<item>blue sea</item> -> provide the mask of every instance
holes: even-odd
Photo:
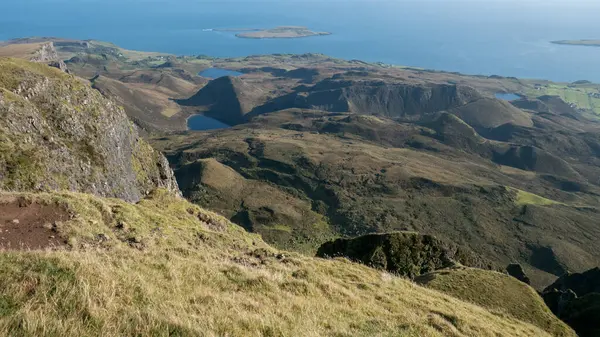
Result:
[[[584,0],[413,0],[409,1],[347,0],[271,0],[223,0],[215,1],[187,0],[2,0],[0,11],[0,40],[30,36],[55,36],[82,39],[94,39],[110,41],[128,49],[166,52],[181,55],[241,56],[274,53],[323,53],[336,57],[475,74],[513,76],[528,78],[542,78],[560,81],[589,80],[600,83],[600,48],[553,45],[548,41],[564,39],[600,39],[600,1]],[[319,31],[329,31],[334,35],[290,40],[250,40],[236,38],[233,33],[204,30],[218,28],[266,28],[280,25],[303,25]]]

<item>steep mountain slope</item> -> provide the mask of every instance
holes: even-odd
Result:
[[[26,191],[71,190],[134,201],[138,200],[150,190],[161,187],[174,191],[178,189],[166,159],[142,140],[122,109],[80,80],[57,69],[16,59],[0,59],[0,189]]]
[[[43,194],[0,194],[0,211],[17,203],[25,210],[48,204],[69,216],[45,230],[69,243],[70,250],[58,249],[47,251],[0,251],[0,301],[0,335],[51,336],[121,335],[164,336],[269,336],[334,336],[381,335],[406,336],[551,336],[541,329],[513,318],[494,314],[479,307],[415,285],[403,279],[343,260],[328,261],[275,250],[266,245],[258,236],[248,233],[224,219],[163,191],[157,191],[134,206],[116,199],[104,199],[82,194],[61,193]],[[22,226],[31,225],[23,221]]]
[[[506,124],[529,127],[533,126],[533,122],[530,116],[526,113],[516,108],[507,102],[489,98],[483,98],[458,107],[448,110],[459,117],[468,124],[477,129],[481,129],[494,128]]]
[[[334,112],[352,112],[362,114],[377,115],[408,120],[418,119],[430,114],[442,111],[447,111],[458,116],[468,124],[477,129],[493,128],[507,123],[523,126],[532,126],[533,122],[527,113],[518,109],[507,102],[485,97],[471,87],[459,85],[439,84],[411,84],[394,81],[389,81],[326,79],[310,87],[297,87],[295,92],[274,99],[261,106],[256,107],[248,116],[255,116],[270,112],[291,108],[313,109]]]
[[[485,139],[456,116],[444,112],[421,123],[400,123],[381,117],[299,110],[287,110],[257,117],[252,123],[212,133],[181,133],[153,139],[153,144],[164,150],[172,164],[185,196],[205,207],[214,207],[235,222],[265,236],[269,243],[282,247],[314,252],[321,243],[328,240],[327,232],[343,236],[354,236],[370,233],[408,230],[433,235],[465,246],[500,265],[519,262],[531,273],[534,286],[543,287],[566,270],[584,270],[596,266],[600,260],[600,252],[594,242],[600,238],[600,233],[596,225],[598,187],[573,171],[572,167],[554,155],[540,156],[543,151],[536,149],[536,156],[526,156],[524,151],[512,161],[499,160],[513,145]],[[243,202],[244,197],[233,197],[229,190],[202,183],[205,173],[201,169],[206,161],[217,162],[224,171],[237,173],[245,182],[234,186],[264,186],[257,200],[284,200],[294,208],[268,207],[263,203]],[[573,189],[577,184],[587,189]],[[216,204],[214,200],[231,201]]]
[[[389,83],[382,81],[364,81],[327,79],[317,83],[311,87],[300,87],[293,93],[276,99],[256,109],[253,113],[255,115],[290,108],[300,108],[322,110],[334,112],[355,112],[371,114],[378,114],[393,117],[430,113],[448,109],[452,107],[460,106],[479,98],[480,96],[473,88],[451,85],[416,85],[393,83]]]
[[[185,129],[180,125],[176,125],[175,122],[185,125],[185,119],[181,114],[181,107],[170,99],[168,95],[163,94],[154,89],[149,89],[142,86],[129,85],[117,80],[99,75],[91,79],[92,87],[101,92],[104,96],[109,97],[125,108],[128,116],[138,125],[147,130],[159,130],[170,131]],[[167,118],[171,119],[166,122]]]
[[[225,76],[211,81],[204,87],[194,95],[188,99],[177,101],[180,105],[188,107],[196,107],[198,112],[203,112],[207,115],[224,122],[228,124],[239,124],[246,120],[246,115],[257,105],[262,101],[265,94],[262,89],[239,78],[229,76]]]
[[[266,182],[246,178],[231,168],[211,158],[205,160],[201,159],[184,168],[180,174],[183,191],[187,198],[194,200],[198,203],[231,219],[250,232],[259,232],[267,242],[281,242],[281,247],[293,247],[301,251],[311,251],[315,246],[325,240],[333,238],[334,234],[321,214],[312,211],[310,201],[301,199]]]

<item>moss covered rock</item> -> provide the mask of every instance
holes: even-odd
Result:
[[[80,191],[108,197],[117,197],[130,201],[136,201],[153,189],[161,187],[174,191],[178,190],[176,182],[165,158],[140,138],[135,128],[121,108],[77,78],[43,64],[32,63],[23,60],[0,58],[0,190],[34,191],[63,190]]]
[[[409,232],[396,232],[387,234],[373,234],[351,239],[340,239],[322,244],[317,253],[318,257],[344,257],[380,269],[411,278],[439,269],[448,267],[457,263],[468,266],[488,269],[493,268],[492,263],[463,247],[439,240],[432,236]]]

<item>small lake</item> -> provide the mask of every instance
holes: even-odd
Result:
[[[212,130],[219,129],[230,128],[231,126],[221,122],[215,119],[202,115],[195,115],[190,117],[187,121],[188,128],[191,130],[198,131]]]
[[[521,96],[511,93],[496,93],[495,96],[498,99],[508,101],[514,101],[522,98],[521,97]]]
[[[243,73],[231,70],[224,69],[218,68],[209,68],[199,73],[200,76],[207,78],[214,79],[226,76],[231,76],[235,77],[243,75]]]

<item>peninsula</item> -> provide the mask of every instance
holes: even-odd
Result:
[[[593,40],[591,39],[582,39],[580,40],[567,40],[551,41],[551,43],[556,44],[564,45],[585,46],[600,47],[600,39]]]
[[[316,32],[311,30],[306,27],[298,26],[281,26],[269,29],[214,29],[217,31],[239,32],[235,36],[239,38],[256,39],[281,39],[298,38],[316,36],[332,35],[330,32]]]

